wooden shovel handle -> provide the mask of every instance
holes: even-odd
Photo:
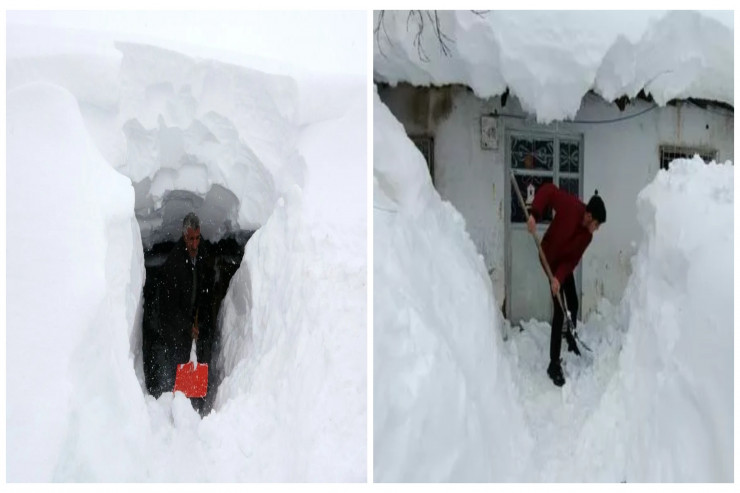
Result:
[[[543,251],[540,240],[535,231],[531,233],[537,246],[541,262],[544,268],[550,284],[551,284],[554,277]],[[515,191],[525,215],[527,222],[529,218],[529,213],[520,191],[513,171],[510,171],[510,177]],[[558,294],[557,298],[563,312],[566,313],[564,309],[563,302]]]

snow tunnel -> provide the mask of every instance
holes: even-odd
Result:
[[[121,90],[115,120],[110,123],[116,137],[104,138],[104,132],[97,136],[98,142],[118,171],[131,179],[135,194],[135,215],[141,234],[145,274],[145,280],[139,303],[141,326],[135,327],[131,347],[143,392],[157,397],[166,389],[158,388],[153,378],[152,341],[158,330],[159,304],[158,290],[168,282],[161,274],[161,268],[174,245],[182,236],[183,218],[192,211],[200,218],[201,247],[209,251],[213,265],[212,347],[209,365],[209,389],[204,410],[206,414],[213,402],[216,387],[223,377],[217,371],[221,337],[220,305],[228,291],[231,279],[240,267],[248,239],[270,217],[282,190],[294,183],[301,184],[304,163],[295,150],[296,134],[293,122],[296,100],[296,88],[293,79],[217,62],[195,60],[156,48],[118,42],[115,47],[123,53],[120,76]]]
[[[143,308],[141,332],[141,350],[144,376],[147,392],[157,398],[164,392],[172,390],[163,376],[161,352],[167,347],[163,340],[167,316],[161,308],[163,304],[164,289],[171,280],[163,270],[164,264],[181,236],[183,218],[192,211],[200,218],[201,243],[198,249],[206,255],[213,282],[213,292],[208,303],[213,332],[209,342],[211,356],[217,354],[221,342],[218,315],[231,279],[241,264],[246,244],[253,233],[254,229],[241,229],[234,220],[239,204],[237,197],[227,188],[216,184],[202,197],[188,190],[173,190],[164,194],[161,207],[157,209],[137,208],[137,218],[142,234],[146,275],[143,290]],[[206,413],[211,409],[218,384],[223,378],[213,361],[205,361],[209,366],[209,383],[206,397],[195,404],[201,413]],[[148,183],[143,182],[137,188],[147,187]]]

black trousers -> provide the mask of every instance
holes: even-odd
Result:
[[[564,318],[564,314],[556,297],[552,296],[553,306],[553,312],[550,347],[550,355],[551,363],[559,363],[562,339],[562,333]],[[572,273],[563,281],[560,289],[560,293],[565,295],[567,308],[570,312],[574,328],[575,327],[579,308],[574,277]]]

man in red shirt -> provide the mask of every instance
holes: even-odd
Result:
[[[556,213],[541,242],[542,248],[553,275],[551,286],[552,297],[554,306],[552,322],[550,348],[550,363],[547,372],[555,385],[562,386],[565,382],[560,362],[560,356],[563,320],[564,314],[556,298],[561,291],[565,296],[567,308],[570,312],[574,328],[576,325],[578,302],[573,272],[591,241],[593,233],[606,221],[606,212],[604,204],[597,191],[587,205],[574,196],[557,188],[554,184],[548,183],[538,189],[532,204],[527,226],[530,233],[534,233],[537,220],[541,220],[546,210],[551,207]]]

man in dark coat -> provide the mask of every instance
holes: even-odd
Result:
[[[209,363],[210,370],[211,345],[213,334],[213,320],[212,300],[214,289],[213,264],[205,247],[201,242],[199,218],[191,212],[183,219],[182,236],[176,243],[161,270],[160,279],[160,330],[165,355],[161,360],[164,366],[161,370],[163,374],[165,388],[171,390],[174,386],[177,364],[188,362],[193,339],[197,339],[196,350],[199,363]]]
[[[542,248],[553,275],[551,290],[554,308],[552,322],[550,348],[550,362],[547,372],[555,385],[562,386],[565,382],[560,362],[562,330],[564,315],[556,296],[565,295],[567,308],[570,312],[573,326],[577,325],[578,299],[573,272],[591,241],[594,233],[606,220],[606,212],[604,204],[597,191],[587,205],[575,197],[559,189],[554,184],[545,184],[538,189],[532,204],[527,226],[531,234],[535,231],[536,221],[541,219],[548,208],[552,207],[556,213],[541,242]]]

